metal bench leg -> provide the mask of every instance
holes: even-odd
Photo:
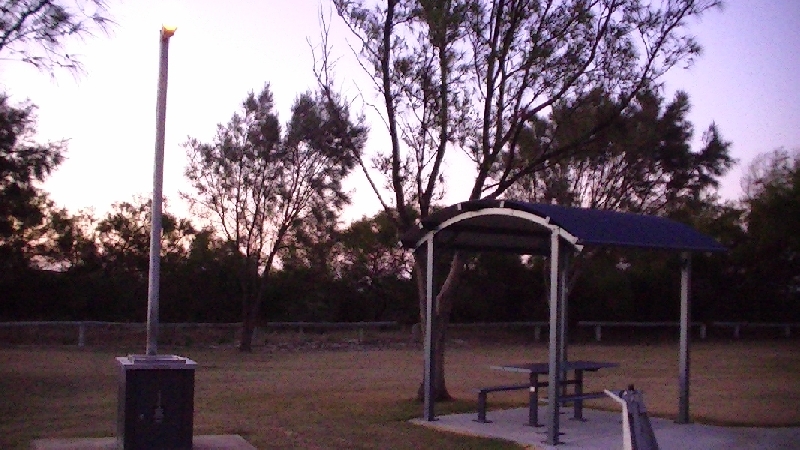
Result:
[[[486,419],[487,399],[487,391],[480,391],[478,395],[478,415],[477,422],[484,423],[490,423],[492,422]]]
[[[575,370],[575,395],[580,397],[583,393],[583,370]],[[582,414],[583,406],[583,400],[578,399],[575,400],[573,405],[574,409],[573,419],[583,421],[584,419]]]
[[[529,401],[529,418],[528,425],[534,427],[539,427],[544,426],[538,422],[538,390],[539,386],[538,379],[538,374],[531,373],[530,378]]]

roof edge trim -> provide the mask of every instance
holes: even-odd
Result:
[[[564,229],[556,225],[552,224],[548,216],[541,216],[534,213],[501,206],[497,207],[486,208],[478,210],[466,211],[451,218],[441,223],[434,228],[430,229],[421,237],[417,241],[412,248],[416,249],[426,242],[429,237],[450,226],[461,221],[476,217],[492,215],[509,216],[520,218],[536,223],[551,230],[551,233],[556,233],[568,242],[579,251],[584,247],[578,244],[578,238],[574,236]]]

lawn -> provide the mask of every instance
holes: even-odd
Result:
[[[195,434],[239,434],[259,448],[518,448],[511,444],[437,432],[409,424],[408,419],[421,416],[421,405],[413,400],[422,372],[422,352],[414,346],[378,349],[367,346],[349,346],[347,350],[261,348],[250,354],[241,354],[228,346],[219,348],[164,348],[161,353],[175,353],[197,360],[195,403]],[[0,449],[27,448],[32,439],[50,437],[98,437],[115,435],[118,373],[114,357],[142,350],[134,348],[93,348],[23,346],[0,348]],[[779,339],[748,342],[703,342],[692,346],[691,415],[694,421],[727,425],[800,426],[800,341]],[[653,345],[571,345],[570,358],[618,361],[621,367],[587,376],[587,389],[622,388],[633,382],[644,394],[650,414],[674,417],[677,410],[677,344],[660,343]],[[522,381],[525,376],[491,371],[488,366],[496,363],[547,359],[546,344],[477,344],[459,340],[450,344],[447,361],[448,389],[458,400],[437,405],[437,411],[475,411],[477,386]],[[525,392],[496,393],[491,399],[493,407],[525,404]],[[600,408],[617,410],[611,400],[597,400],[589,403]]]

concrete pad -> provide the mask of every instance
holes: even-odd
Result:
[[[65,439],[44,439],[34,440],[31,445],[31,450],[116,450],[117,440],[113,437],[109,438],[87,438]],[[239,435],[203,435],[193,437],[193,450],[255,450],[257,449]]]
[[[550,450],[602,450],[622,448],[622,436],[621,413],[584,409],[585,422],[569,419],[572,412],[571,408],[566,408],[560,419],[561,443],[557,446],[551,446],[544,443],[546,439],[546,427],[531,427],[527,425],[528,413],[527,407],[507,410],[489,411],[486,416],[492,423],[476,423],[477,413],[438,416],[436,421],[430,422],[415,418],[412,422],[439,430],[475,436],[497,438],[519,443],[531,449]],[[677,424],[670,420],[650,417],[650,421],[661,450],[712,450],[735,449],[751,450],[762,449],[800,449],[800,428],[723,427],[697,424]],[[540,420],[544,420],[546,412],[544,407],[539,407]]]

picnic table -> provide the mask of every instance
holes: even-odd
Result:
[[[539,381],[539,376],[549,374],[549,363],[519,363],[494,366],[490,366],[491,369],[496,370],[529,374],[529,382],[522,384],[487,387],[479,389],[478,422],[491,422],[486,419],[487,396],[489,392],[529,389],[529,420],[528,425],[535,426],[544,426],[538,422],[539,388],[546,387],[550,384],[546,381]],[[564,361],[564,367],[565,379],[560,383],[564,392],[559,398],[559,403],[573,402],[573,418],[577,420],[584,420],[582,413],[584,400],[606,397],[604,392],[584,392],[584,372],[596,372],[601,369],[619,367],[618,363],[608,362],[580,361]],[[565,388],[569,385],[574,386],[573,393],[568,395]],[[573,377],[569,378],[569,372],[573,372]]]

